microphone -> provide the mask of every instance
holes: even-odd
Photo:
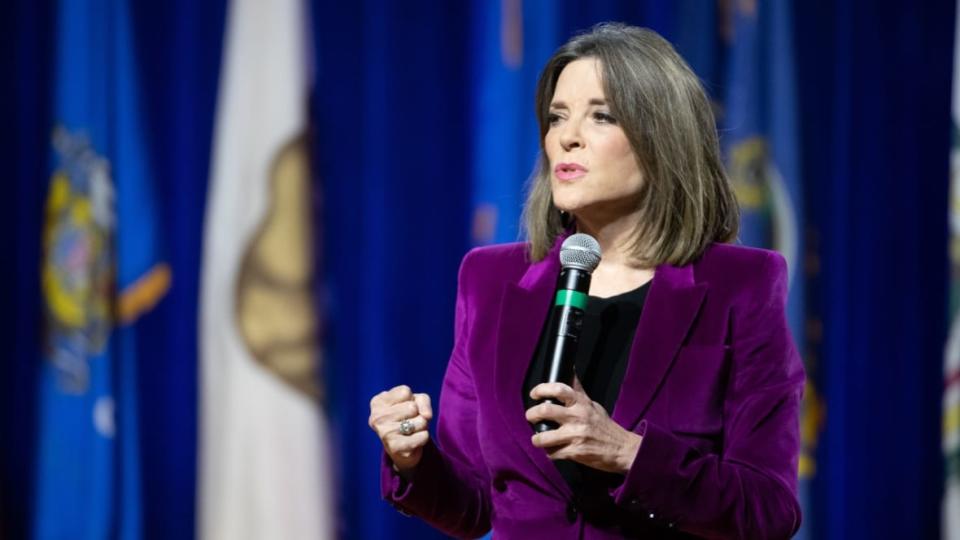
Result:
[[[545,365],[543,378],[544,382],[560,382],[573,386],[575,356],[582,328],[583,318],[586,309],[591,276],[601,259],[600,245],[591,235],[579,233],[567,238],[561,246],[560,254],[561,268],[557,283],[550,319],[550,330],[548,334],[547,364]],[[560,427],[553,421],[541,421],[534,425],[535,432],[540,433]],[[556,400],[549,398],[543,401],[559,404]]]

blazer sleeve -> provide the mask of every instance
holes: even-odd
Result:
[[[435,443],[432,437],[408,483],[393,470],[388,456],[384,452],[381,467],[381,491],[384,498],[404,513],[417,516],[449,535],[457,537],[480,537],[490,529],[490,510],[489,481],[484,463],[478,462],[477,451],[480,446],[477,433],[477,396],[471,367],[467,354],[471,318],[467,295],[469,278],[470,259],[474,253],[470,252],[463,259],[459,273],[456,305],[454,347],[442,385]]]
[[[718,454],[703,453],[672,433],[668,427],[642,419],[636,431],[643,436],[640,449],[622,484],[612,493],[617,504],[646,518],[655,518],[687,532],[707,538],[790,538],[799,527],[801,514],[796,495],[799,448],[799,409],[804,381],[803,367],[787,326],[785,314],[787,275],[785,262],[779,254],[769,253],[765,260],[763,285],[732,311],[730,337],[732,364],[723,405],[724,419],[722,451]]]

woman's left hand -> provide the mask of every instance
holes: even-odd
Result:
[[[535,400],[552,398],[563,405],[544,402],[532,407],[526,411],[526,420],[531,423],[547,420],[558,423],[560,428],[546,432],[534,434],[532,438],[533,445],[545,449],[551,459],[558,460],[565,458],[602,471],[624,473],[629,471],[640,447],[642,437],[623,428],[611,419],[601,405],[593,401],[585,392],[577,379],[574,379],[574,388],[562,383],[542,383],[532,389],[530,395]]]

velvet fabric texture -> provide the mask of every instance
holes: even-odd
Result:
[[[559,242],[542,262],[530,264],[523,243],[476,248],[467,254],[461,264],[455,320],[455,341],[439,399],[437,429],[409,483],[394,472],[386,455],[381,464],[381,492],[389,503],[455,537],[477,537],[492,529],[495,538],[667,538],[692,536],[711,538],[789,538],[799,527],[801,516],[796,494],[799,447],[799,407],[805,373],[785,321],[786,262],[775,252],[725,244],[713,244],[696,263],[681,267],[662,265],[656,269],[630,352],[630,360],[611,419],[644,437],[637,456],[621,484],[599,495],[575,495],[544,451],[531,444],[532,429],[524,417],[521,388],[550,306],[558,272]]]

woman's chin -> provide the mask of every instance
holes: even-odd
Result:
[[[586,209],[590,205],[585,201],[580,199],[568,198],[554,198],[554,205],[558,210],[572,214],[576,214]]]

